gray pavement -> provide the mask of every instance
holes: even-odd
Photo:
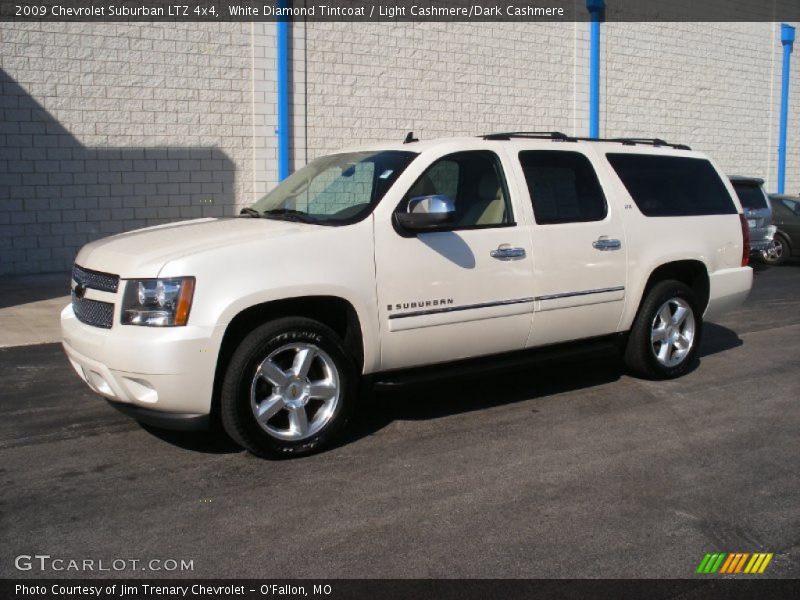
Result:
[[[61,309],[69,303],[70,281],[70,273],[55,273],[51,274],[15,276],[0,276],[0,348],[54,342],[60,340],[59,316]]]
[[[705,552],[775,552],[766,576],[800,577],[800,373],[800,266],[757,270],[754,290],[746,305],[707,327],[699,367],[682,379],[666,382],[641,381],[622,374],[616,362],[607,358],[517,371],[498,381],[496,375],[379,395],[378,402],[361,417],[349,442],[321,455],[274,463],[253,458],[220,439],[146,429],[122,416],[90,392],[72,371],[57,344],[0,349],[0,576],[38,575],[15,571],[12,560],[19,554],[44,554],[67,559],[193,559],[192,577],[691,577]],[[95,573],[99,575],[158,576],[164,572]],[[45,575],[78,576],[82,573],[64,572]]]

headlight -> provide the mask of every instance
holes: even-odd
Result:
[[[122,307],[122,324],[160,327],[169,326],[183,326],[187,323],[192,301],[195,282],[194,276],[176,278],[127,280]]]

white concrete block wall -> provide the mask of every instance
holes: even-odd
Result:
[[[78,248],[88,241],[117,232],[177,219],[231,213],[239,198],[252,197],[252,63],[249,24],[128,24],[0,23],[0,75],[2,79],[0,134],[0,273],[27,273],[68,269]]]
[[[270,23],[252,23],[252,80],[251,85],[253,90],[252,105],[253,141],[253,188],[256,197],[263,195],[276,184],[278,179],[277,166],[277,142],[275,133],[277,122],[276,100],[277,92],[275,25]]]
[[[713,156],[727,173],[763,176],[769,189],[774,189],[776,174],[775,152],[778,122],[781,48],[775,33],[780,25],[771,23],[608,23],[603,26],[604,91],[600,134],[610,137],[624,136],[659,137],[688,144]]]
[[[355,143],[399,138],[409,129],[426,138],[514,129],[559,130],[580,135],[588,135],[589,23],[554,25],[530,24],[407,23],[391,24],[308,23],[307,38],[309,152],[312,157]],[[600,136],[660,137],[689,144],[712,155],[727,172],[763,175],[770,190],[775,189],[781,61],[779,23],[607,23],[602,24]],[[793,56],[793,77],[786,190],[800,189],[800,138],[790,127],[800,109],[800,58]]]
[[[254,195],[250,198],[242,198],[240,204],[244,205],[261,196],[278,184],[277,159],[277,139],[276,132],[277,122],[276,27],[274,23],[253,23],[252,27],[253,89],[252,109],[253,115],[253,185]],[[306,120],[305,25],[301,20],[291,25],[290,72],[291,99],[290,106],[290,172],[308,163],[306,146]]]
[[[5,24],[0,24],[0,274],[62,270],[68,268],[78,248],[91,239],[155,223],[204,215],[232,214],[277,184],[275,23],[155,24]],[[354,144],[402,138],[409,129],[424,138],[517,129],[558,130],[581,135],[588,134],[589,24],[409,23],[296,23],[292,24],[291,168],[298,168],[315,156]],[[779,23],[604,23],[602,27],[601,135],[656,135],[688,143],[713,155],[727,171],[765,176],[771,190],[775,184],[781,63]],[[794,52],[786,190],[800,193],[800,55]]]
[[[575,32],[582,24],[418,23],[307,23],[306,28],[308,148],[311,157],[357,143],[400,139],[410,130],[424,138],[520,129],[572,130],[575,125]]]

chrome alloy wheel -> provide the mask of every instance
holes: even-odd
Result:
[[[250,388],[250,405],[257,422],[268,434],[282,440],[297,441],[312,437],[328,424],[333,416],[340,397],[340,378],[335,364],[329,355],[316,345],[305,343],[293,343],[279,347],[263,360],[256,370]]]
[[[660,364],[667,367],[675,367],[683,361],[692,349],[694,343],[696,327],[695,320],[691,306],[683,298],[675,297],[663,303],[657,312],[652,323],[650,340],[653,353]]]
[[[779,240],[773,239],[765,250],[762,251],[762,255],[765,260],[772,261],[776,261],[781,259],[783,255],[783,244]]]

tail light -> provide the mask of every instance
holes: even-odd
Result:
[[[743,242],[742,247],[742,255],[741,266],[747,266],[749,263],[749,257],[751,249],[750,242],[749,228],[747,220],[744,215],[740,213],[739,216],[741,225]]]

